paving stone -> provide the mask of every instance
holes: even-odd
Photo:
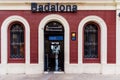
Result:
[[[18,74],[12,74],[4,75],[0,75],[0,80],[120,80],[120,75],[108,75],[94,74],[56,74],[50,73],[48,74],[40,74],[32,75]]]

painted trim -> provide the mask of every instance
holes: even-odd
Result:
[[[65,54],[64,58],[65,56],[64,69],[66,70],[64,70],[66,73],[67,66],[69,63],[69,56],[70,58],[69,52],[70,54],[69,50],[70,46],[70,42],[68,41],[70,41],[69,36],[70,30],[69,29],[69,25],[66,19],[63,17],[59,15],[55,14],[50,14],[52,15],[49,15],[43,18],[40,23],[39,25],[38,34],[38,38],[39,36],[38,41],[38,51],[39,55],[38,53],[39,57],[39,64],[42,65],[41,68],[42,72],[41,70],[42,74],[44,71],[44,28],[47,23],[51,21],[57,21],[61,23],[63,25],[64,29],[64,39],[65,37],[64,41],[65,39],[64,44],[64,56]]]
[[[120,66],[120,17],[119,16],[120,10],[117,10],[116,13],[116,64]],[[120,70],[119,69],[119,71],[120,71]]]
[[[105,21],[101,18],[97,16],[88,16],[84,18],[83,18],[79,24],[78,29],[78,62],[79,64],[83,64],[83,56],[82,58],[83,54],[82,55],[83,51],[82,47],[84,47],[82,45],[83,41],[82,37],[83,39],[83,29],[85,24],[92,21],[93,22],[97,23],[99,25],[100,29],[100,40],[101,38],[100,42],[101,40],[100,44],[101,42],[100,46],[101,44],[100,49],[101,49],[100,52],[101,58],[100,56],[101,60],[100,58],[101,62],[100,60],[101,64],[107,64],[107,27]]]
[[[8,1],[10,0],[6,1],[0,1],[0,10],[31,10],[31,3],[35,2],[38,3],[42,4],[47,3],[55,3],[70,4],[76,4],[78,6],[78,10],[115,10],[120,7],[117,5],[115,5],[119,3],[116,1],[106,1],[108,2],[104,1],[79,1],[77,0],[75,1],[76,0],[72,1],[67,0],[69,1],[61,0],[63,1],[57,0],[59,1],[53,0],[54,1],[49,0],[47,1],[43,0],[39,1],[32,1],[34,0],[28,1],[27,0],[21,1],[16,1],[18,0],[14,1]]]
[[[17,15],[12,15],[14,16],[11,16],[4,20],[3,24],[2,22],[1,33],[1,47],[2,45],[1,50],[1,64],[7,65],[5,64],[9,63],[7,62],[8,58],[7,60],[8,56],[7,58],[8,52],[7,48],[8,44],[8,40],[7,42],[8,38],[7,36],[9,35],[7,34],[8,32],[8,28],[11,23],[17,21],[21,22],[24,26],[25,28],[25,50],[26,48],[25,53],[26,53],[25,56],[26,54],[25,59],[25,64],[30,64],[30,28],[28,23],[26,19],[22,17]]]
[[[105,0],[97,1],[93,0],[89,1],[90,0],[56,0],[58,1],[54,0],[50,1],[52,0],[33,0],[35,1],[31,0],[21,0],[23,1],[15,0],[6,0],[4,1],[0,1],[0,3],[29,3],[33,2],[44,3],[51,3],[49,2],[58,3],[62,3],[60,2],[65,3],[102,3],[100,4],[107,3],[112,3],[119,2],[118,0],[112,1],[114,0],[108,0],[110,1]]]

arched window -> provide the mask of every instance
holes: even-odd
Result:
[[[9,49],[9,54],[8,57],[9,55],[8,62],[24,62],[25,58],[24,60],[25,56],[25,48],[24,50],[25,46],[24,33],[24,27],[22,23],[18,22],[16,22],[12,23],[9,27],[9,34],[8,32],[9,40],[8,38],[9,42],[8,40],[9,46],[8,45]]]
[[[83,60],[86,64],[86,62],[89,63],[89,62],[92,63],[96,62],[99,63],[100,61],[100,31],[99,27],[96,23],[90,22],[91,23],[87,23],[84,28],[84,60]]]

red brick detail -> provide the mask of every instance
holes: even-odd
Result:
[[[77,38],[78,34],[77,36],[78,33],[77,32],[73,30],[74,31],[69,31],[72,32],[76,32],[76,41],[72,41],[70,37],[70,63],[78,63],[78,53],[77,55],[78,51],[78,36]],[[71,35],[70,36],[71,38]]]
[[[31,53],[30,59],[31,63],[38,63],[38,27],[37,29],[38,25],[34,23],[32,24],[30,25],[32,25],[30,29],[30,55]]]
[[[116,32],[115,34],[116,30],[116,11],[114,10],[79,10],[81,11],[77,11],[77,13],[63,13],[55,12],[54,14],[58,14],[62,16],[68,21],[70,28],[70,33],[69,35],[71,36],[71,32],[76,32],[76,41],[71,41],[71,37],[70,38],[70,61],[71,65],[73,63],[78,63],[78,53],[79,55],[78,50],[78,27],[81,20],[87,16],[93,15],[101,17],[106,23],[107,25],[107,37],[108,35],[107,40],[107,62],[110,63],[115,63],[116,61]],[[30,25],[30,62],[33,63],[38,63],[38,27],[41,20],[46,16],[50,14],[53,14],[53,13],[49,12],[51,13],[33,13],[30,11],[7,11],[3,10],[3,12],[1,9],[0,14],[1,15],[0,22],[0,26],[1,26],[4,20],[8,17],[14,15],[18,15],[23,17],[27,20]]]
[[[107,17],[108,16],[112,16],[110,17],[108,17],[106,18],[107,30],[108,28],[107,33],[107,63],[116,63],[116,19],[117,18],[113,17],[117,15],[115,13],[111,14],[113,13],[108,13]]]

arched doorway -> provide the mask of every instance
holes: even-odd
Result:
[[[45,26],[44,31],[44,71],[64,71],[64,28],[62,24],[56,21],[52,21],[48,22]]]

